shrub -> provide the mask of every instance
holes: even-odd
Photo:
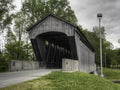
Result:
[[[5,55],[4,57],[1,53],[0,56],[0,72],[4,72],[8,70],[8,62],[5,58]]]

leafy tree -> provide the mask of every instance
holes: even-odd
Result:
[[[93,26],[93,32],[96,33],[97,37],[99,37],[100,33],[99,27],[95,26],[94,28]],[[104,40],[105,37],[105,28],[103,27],[101,27],[101,35]]]
[[[117,61],[119,65],[120,63],[120,49],[117,49],[116,52],[117,57],[116,59]]]
[[[14,9],[13,0],[0,0],[0,32],[1,30],[4,35],[4,31],[9,29],[10,27],[11,21],[12,23],[13,15],[11,11]],[[6,60],[6,56],[4,56],[0,51],[0,71],[6,71],[8,67],[8,61]]]
[[[118,43],[120,43],[120,39],[118,39]]]
[[[82,29],[83,33],[84,33],[88,40],[92,45],[95,49],[95,54],[96,64],[99,65],[100,65],[100,42],[99,33],[99,29],[96,27],[94,27],[92,32],[87,30],[88,29]],[[105,32],[104,34],[105,30],[106,29],[102,28],[102,37],[103,35],[102,40],[102,46],[103,54],[102,52],[103,56],[102,54],[103,58],[103,64],[105,67],[105,62],[107,61],[107,67],[109,67],[112,63],[116,63],[114,62],[115,54],[114,50],[112,50],[113,45],[108,41],[107,41],[105,37]],[[106,58],[107,60],[105,61],[105,53],[107,53],[107,57]]]
[[[16,42],[16,37],[12,31],[10,30],[9,29],[6,36],[7,42],[7,43]]]
[[[25,18],[23,13],[22,12],[18,12],[16,15],[16,17],[14,19],[15,24],[14,29],[15,33],[17,37],[16,39],[19,41],[22,41],[23,40],[26,33],[26,26],[28,24],[24,21],[26,21],[26,18]]]
[[[7,25],[11,24],[12,18],[13,16],[14,15],[9,12],[14,9],[14,5],[12,4],[13,0],[0,0],[0,24],[2,27],[6,27]]]
[[[26,0],[24,1],[26,2],[23,2],[22,8],[20,12],[21,13],[23,14],[26,19],[24,22],[26,22],[27,25],[26,26],[28,27],[33,24],[37,21],[41,19],[41,18],[47,14],[52,13],[50,14],[54,14],[64,19],[74,23],[77,23],[77,19],[74,13],[74,12],[69,5],[69,4],[68,0],[28,0],[30,1]]]
[[[0,28],[1,34],[4,36],[0,36],[1,37],[5,36],[4,35],[4,32],[7,32],[9,30],[10,26],[11,23],[14,15],[13,15],[12,11],[14,8],[13,1],[15,0],[0,0]],[[1,42],[0,41],[0,43],[1,43]]]
[[[33,54],[31,48],[32,47],[28,44],[24,44],[23,42],[16,41],[18,42],[13,42],[6,44],[7,53],[6,54],[7,59],[9,60],[13,59],[11,60],[31,60],[29,59],[34,58],[32,54]]]

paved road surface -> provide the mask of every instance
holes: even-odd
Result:
[[[12,72],[0,73],[0,88],[15,84],[29,80],[35,79],[41,76],[48,74],[53,71],[60,70],[58,69],[40,69],[36,70],[32,70],[22,71]]]

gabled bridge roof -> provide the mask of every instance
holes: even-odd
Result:
[[[59,17],[52,14],[49,14],[47,15],[33,25],[28,29],[27,30],[28,32],[38,25],[39,24],[41,23],[46,19],[51,16],[52,17],[64,22],[75,28],[74,30],[77,34],[78,32],[78,36],[79,35],[82,42],[93,52],[95,52],[95,50],[93,46],[91,44],[87,39],[78,26],[69,22],[70,21],[67,21]]]

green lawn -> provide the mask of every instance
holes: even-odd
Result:
[[[116,70],[114,69],[110,69],[104,68],[103,70],[105,77],[106,78],[110,80],[120,80],[120,69]]]
[[[1,90],[120,90],[120,86],[119,84],[115,84],[104,78],[99,77],[97,76],[84,73],[76,72],[71,73],[65,72],[52,72],[52,73],[45,76],[41,78],[34,80],[22,83],[15,85],[0,89]]]

